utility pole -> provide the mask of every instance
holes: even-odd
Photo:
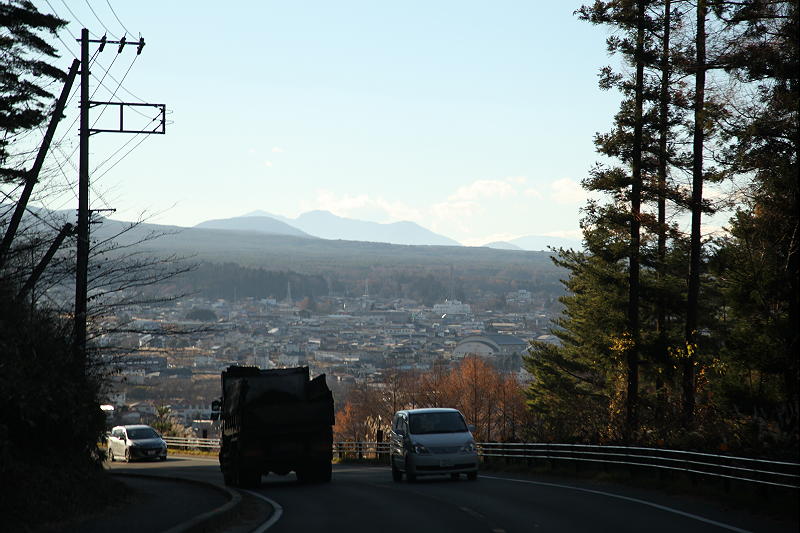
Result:
[[[81,74],[80,129],[78,205],[75,309],[74,317],[75,325],[75,356],[76,368],[82,372],[85,367],[86,351],[87,296],[88,274],[89,228],[89,146],[88,142],[89,138],[89,36],[88,29],[83,28],[81,34]]]
[[[91,101],[89,94],[89,43],[99,43],[98,53],[103,51],[107,43],[118,45],[117,53],[121,53],[126,45],[137,45],[137,55],[141,53],[145,43],[143,37],[136,41],[127,42],[124,36],[118,41],[108,41],[105,35],[99,40],[90,40],[88,29],[83,28],[81,32],[81,70],[80,133],[78,201],[76,277],[75,312],[74,320],[75,348],[75,368],[82,372],[86,365],[87,327],[88,269],[90,240],[89,179],[89,139],[91,134],[103,132],[161,134],[165,134],[165,125],[166,105],[160,104]],[[160,112],[160,122],[151,130],[145,129],[137,130],[124,128],[124,108],[134,106],[158,108]],[[93,129],[89,123],[89,109],[100,105],[110,105],[119,106],[119,129]]]

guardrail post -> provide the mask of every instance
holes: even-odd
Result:
[[[723,488],[725,493],[730,493],[731,491],[731,480],[728,478],[723,478]],[[724,462],[725,466],[731,466],[731,460],[727,458],[726,458]]]
[[[550,453],[550,445],[549,443],[545,443],[545,451],[546,461],[547,467],[549,471],[552,471],[553,467],[553,465]]]

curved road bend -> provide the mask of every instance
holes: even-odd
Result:
[[[657,532],[796,531],[796,524],[777,523],[735,510],[727,510],[692,499],[670,496],[658,492],[572,480],[564,481],[483,474],[477,482],[452,481],[447,477],[423,478],[415,483],[393,483],[388,467],[335,465],[333,483],[320,485],[299,485],[293,476],[266,476],[257,491],[283,506],[283,514],[269,533],[308,531],[389,532],[418,533],[455,531],[460,533],[565,532]],[[216,460],[172,456],[166,463],[115,464],[113,468],[127,467],[138,470],[156,470],[148,473],[179,476],[221,483],[221,475]]]

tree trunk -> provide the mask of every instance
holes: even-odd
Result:
[[[670,65],[669,48],[670,44],[671,0],[664,0],[664,7],[663,32],[661,66],[661,83],[659,101],[659,137],[657,199],[657,259],[656,272],[659,289],[656,305],[656,327],[658,335],[658,343],[656,355],[656,389],[657,395],[656,416],[659,420],[664,414],[666,400],[662,371],[666,368],[667,356],[666,323],[666,300],[663,292],[666,264],[666,194],[667,172],[667,144],[669,129],[669,106],[670,96],[669,89]]]
[[[705,22],[707,11],[706,0],[698,0],[696,11],[697,15],[694,114],[693,151],[692,175],[693,179],[691,203],[691,231],[690,268],[688,284],[686,327],[685,331],[686,353],[682,363],[683,377],[683,400],[682,404],[684,428],[692,428],[694,421],[696,348],[700,283],[701,249],[701,212],[703,193],[703,173],[704,109],[706,66],[706,41]]]
[[[630,229],[629,282],[628,323],[632,344],[627,353],[627,374],[626,419],[628,436],[638,428],[639,345],[640,336],[639,311],[640,259],[640,222],[642,175],[642,148],[643,126],[642,122],[644,71],[645,0],[637,0],[637,36],[635,57],[636,67],[634,134],[632,156],[631,220]]]

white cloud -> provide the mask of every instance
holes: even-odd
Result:
[[[587,197],[586,191],[584,191],[578,183],[568,178],[564,178],[555,181],[550,184],[551,191],[551,198],[556,202],[560,204],[573,204],[582,203]]]
[[[513,195],[516,191],[514,186],[507,180],[477,180],[466,186],[460,187],[447,199],[453,201],[465,201],[496,197],[507,197]]]
[[[494,242],[508,242],[523,235],[502,232],[497,233],[493,233],[475,238],[466,239],[461,242],[468,246],[482,246]]]
[[[579,240],[579,241],[583,239],[583,233],[581,229],[573,229],[571,230],[563,230],[544,232],[543,235],[545,236],[565,238]]]
[[[378,222],[412,221],[435,232],[474,246],[496,241],[507,241],[525,235],[546,235],[580,239],[581,233],[578,227],[579,205],[586,196],[578,185],[570,180],[559,180],[551,183],[548,190],[543,186],[537,187],[525,177],[477,180],[458,187],[444,198],[432,198],[421,193],[411,195],[402,199],[391,199],[366,193],[352,194],[339,192],[329,189],[317,189],[315,194],[299,204],[300,212],[317,209],[329,211],[340,216]],[[564,218],[575,221],[572,228],[562,225]]]
[[[317,209],[326,210],[340,216],[380,222],[391,222],[409,220],[415,221],[425,218],[420,210],[399,201],[389,201],[381,197],[374,198],[367,194],[352,195],[348,194],[339,194],[326,189],[317,189],[314,201],[309,204],[304,202],[304,209]]]
[[[283,153],[284,151],[285,150],[279,147],[275,146],[273,148],[272,146],[271,152],[276,153]]]
[[[267,167],[272,167],[273,165],[273,163],[271,161],[267,160],[265,161],[264,162],[264,166]]]

